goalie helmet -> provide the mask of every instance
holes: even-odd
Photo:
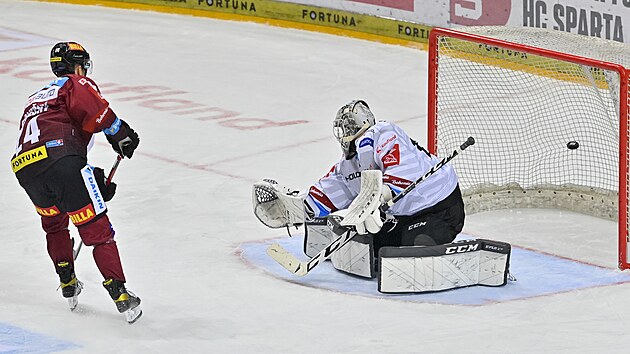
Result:
[[[333,134],[341,146],[344,156],[348,159],[354,155],[353,146],[353,141],[361,135],[376,123],[375,118],[366,102],[362,100],[353,100],[340,108],[333,123]]]
[[[92,62],[89,53],[85,50],[83,46],[75,42],[61,42],[56,44],[55,44],[51,50],[50,57],[50,63],[52,71],[57,77],[68,74],[72,74],[75,72],[74,67],[78,64],[85,70],[86,74],[91,74],[92,70]]]

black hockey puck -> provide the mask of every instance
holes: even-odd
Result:
[[[567,144],[567,148],[571,150],[577,149],[579,147],[579,143],[576,141],[569,141]]]

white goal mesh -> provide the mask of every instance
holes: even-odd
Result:
[[[492,27],[470,27],[458,30],[434,29],[430,40],[429,145],[440,156],[472,135],[478,143],[454,162],[469,213],[491,209],[521,207],[545,207],[562,208],[620,221],[620,269],[628,268],[627,255],[628,222],[627,205],[628,194],[627,169],[628,73],[626,68],[630,68],[630,47],[620,43],[543,29]]]

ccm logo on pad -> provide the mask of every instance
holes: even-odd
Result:
[[[479,243],[474,244],[465,245],[446,247],[445,255],[446,254],[464,253],[467,252],[476,251],[479,247]]]

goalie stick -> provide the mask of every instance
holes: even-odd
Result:
[[[334,252],[342,247],[347,243],[355,236],[356,232],[350,228],[340,224],[341,218],[337,216],[329,216],[327,220],[328,226],[332,228],[335,234],[343,234],[334,240],[326,247],[316,255],[307,261],[301,261],[296,257],[277,243],[274,243],[267,248],[267,254],[286,269],[298,276],[304,276],[319,264],[331,256]],[[428,171],[391,200],[380,207],[381,211],[385,212],[395,203],[405,196],[419,184],[424,181],[449,162],[469,146],[474,145],[475,141],[473,137],[469,137],[459,148],[455,149],[452,153],[441,160]]]
[[[106,180],[105,185],[108,186],[111,182],[116,171],[122,159],[122,155],[117,155],[117,156],[116,160],[111,169]],[[81,240],[80,242],[76,249],[74,249],[75,238],[72,238],[73,255],[73,259],[76,260],[82,247],[83,243]]]

